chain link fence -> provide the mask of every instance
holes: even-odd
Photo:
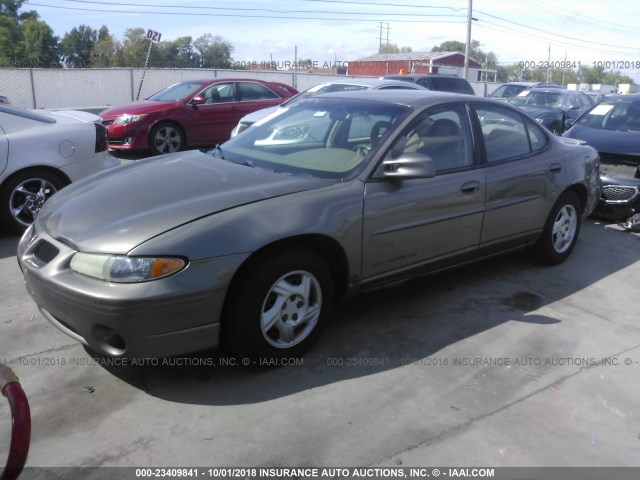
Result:
[[[146,98],[169,85],[182,81],[196,79],[230,78],[257,79],[285,83],[301,91],[321,83],[337,79],[358,78],[342,75],[319,74],[300,72],[206,69],[144,69],[137,68],[81,69],[0,68],[0,94],[8,96],[11,104],[24,108],[59,108],[99,110],[107,106],[127,103],[133,100]],[[482,96],[486,95],[487,84],[480,82],[470,82],[476,94]],[[488,91],[492,91],[498,84],[488,84]]]

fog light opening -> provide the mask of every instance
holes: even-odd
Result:
[[[99,346],[102,351],[110,355],[119,356],[123,355],[126,349],[126,343],[121,335],[118,334],[115,330],[103,325],[98,325],[93,328],[93,336],[98,343]]]
[[[132,141],[132,138],[131,137],[127,137],[125,138],[123,143],[126,145],[130,145]]]

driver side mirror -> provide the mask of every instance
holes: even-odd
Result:
[[[198,95],[198,96],[193,97],[190,103],[192,106],[196,106],[201,105],[206,103],[206,99],[202,96]]]
[[[426,155],[418,153],[406,153],[396,158],[389,158],[384,160],[378,169],[375,176],[379,178],[408,179],[415,178],[430,178],[436,176],[436,168],[435,163],[432,158]]]

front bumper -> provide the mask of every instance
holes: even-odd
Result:
[[[602,176],[603,186],[601,196],[593,215],[614,220],[625,220],[632,216],[636,213],[640,212],[640,179],[628,178]]]
[[[215,347],[219,343],[220,317],[229,282],[246,255],[235,255],[192,262],[183,270],[175,275],[154,281],[131,284],[110,283],[84,276],[71,270],[68,265],[76,250],[44,234],[34,237],[30,228],[20,241],[18,248],[18,260],[24,276],[27,289],[45,318],[63,332],[101,354],[116,357],[139,358],[158,358],[179,355]]]
[[[141,123],[119,124],[104,122],[104,124],[107,128],[108,136],[108,148],[118,150],[149,150],[148,139],[149,130],[146,125]]]

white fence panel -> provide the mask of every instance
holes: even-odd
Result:
[[[201,69],[150,69],[146,70],[130,68],[98,69],[22,69],[0,68],[0,93],[8,96],[12,104],[25,108],[64,108],[97,110],[108,105],[116,105],[130,102],[138,97],[143,99],[172,84],[189,79],[236,78],[258,79],[285,83],[303,91],[317,84],[337,79],[356,78],[352,76],[293,72],[241,70]],[[499,84],[486,84],[482,82],[470,82],[476,94],[482,96],[494,90]],[[144,82],[139,87],[144,74]]]

